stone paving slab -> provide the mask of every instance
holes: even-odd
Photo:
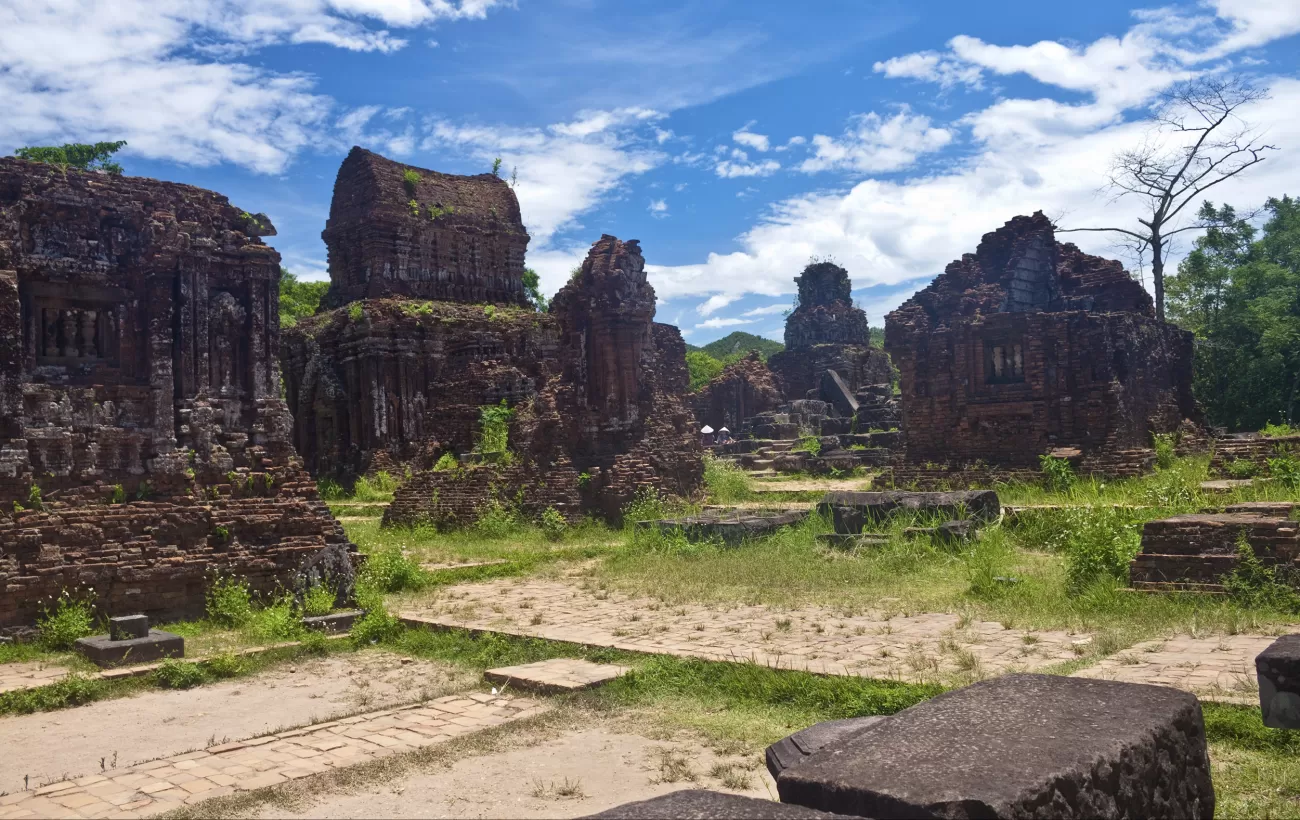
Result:
[[[1193,692],[1204,699],[1258,705],[1258,690],[1254,658],[1275,640],[1275,636],[1242,635],[1193,637],[1184,635],[1167,639],[1142,642],[1106,658],[1074,674],[1078,676],[1126,682],[1165,685]]]
[[[759,606],[708,607],[699,605],[669,606],[658,601],[585,588],[579,578],[553,580],[513,578],[449,587],[433,606],[402,614],[407,625],[482,630],[640,652],[727,661],[751,661],[773,667],[916,682],[958,683],[1018,671],[1041,671],[1089,652],[1090,636],[1056,631],[1005,630],[999,623],[964,620],[956,615],[937,613],[885,618],[877,614],[846,615],[821,606],[790,610]],[[1140,643],[1073,673],[1078,676],[1174,686],[1196,694],[1203,699],[1249,704],[1258,702],[1253,660],[1276,636],[1239,635],[1199,637],[1182,636]]]
[[[449,587],[433,607],[401,613],[407,625],[466,628],[634,651],[727,661],[749,661],[777,668],[790,668],[821,673],[926,682],[959,680],[1014,671],[1034,671],[1077,658],[1087,638],[1058,631],[1027,632],[944,613],[885,618],[875,614],[848,615],[828,608],[812,607],[788,611],[762,606],[736,606],[726,609],[696,605],[674,606],[585,588],[577,581],[514,578]]]
[[[608,682],[630,671],[629,667],[610,664],[597,664],[586,660],[566,658],[556,658],[528,664],[494,669],[485,671],[484,676],[488,681],[525,690],[550,693],[572,692],[595,687]]]
[[[96,775],[46,785],[36,789],[0,796],[0,820],[27,818],[52,818],[145,817],[236,792],[257,789],[439,743],[467,733],[540,714],[547,706],[525,698],[474,693],[448,696],[412,706],[387,709],[248,740],[223,744]]]

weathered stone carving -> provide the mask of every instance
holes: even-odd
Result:
[[[1017,217],[983,238],[976,253],[966,255],[886,318],[886,348],[900,373],[907,462],[957,465],[978,462],[1007,467],[1036,468],[1039,456],[1057,448],[1077,448],[1083,470],[1107,474],[1133,474],[1150,462],[1151,434],[1177,431],[1186,419],[1199,425],[1200,415],[1191,392],[1192,336],[1155,318],[1150,296],[1118,263],[1083,254],[1074,244],[1057,244],[1050,221],[1040,213]]]
[[[15,159],[0,159],[0,582],[0,630],[32,621],[39,600],[74,586],[93,587],[102,612],[141,611],[168,617],[202,610],[206,574],[216,569],[241,574],[262,590],[288,578],[303,557],[330,543],[349,548],[342,531],[319,500],[288,439],[292,421],[279,393],[277,294],[279,269],[277,253],[241,229],[242,214],[218,194],[179,184],[62,169]]]

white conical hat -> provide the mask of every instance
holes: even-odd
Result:
[[[703,434],[709,434],[714,432],[713,428],[707,425],[702,428],[700,432]]]
[[[725,427],[720,428],[719,432],[729,432],[728,428],[724,426]]]

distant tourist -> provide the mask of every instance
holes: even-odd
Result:
[[[711,426],[706,425],[700,429],[701,439],[701,444],[704,446],[710,446],[715,443],[715,432]]]

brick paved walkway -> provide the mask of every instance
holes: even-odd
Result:
[[[580,588],[576,583],[535,579],[502,579],[451,587],[434,607],[402,613],[406,622],[472,628],[637,651],[731,661],[751,660],[765,665],[831,674],[889,678],[914,682],[960,680],[963,676],[1035,670],[1077,658],[1079,636],[1057,631],[1028,633],[991,622],[965,621],[952,614],[927,614],[887,619],[871,615],[844,616],[826,608],[806,608],[788,612],[763,606],[737,606],[726,610],[695,605],[673,606]]]
[[[672,607],[650,599],[635,599],[582,587],[576,582],[529,579],[498,579],[491,582],[453,586],[431,608],[403,613],[408,623],[479,629],[637,651],[720,660],[742,660],[827,674],[960,683],[973,677],[1043,669],[1086,653],[1089,637],[1056,631],[1030,632],[1004,628],[998,623],[962,620],[954,614],[927,614],[885,620],[872,614],[845,617],[818,607],[788,611],[758,606],[738,606],[728,609],[699,606]],[[1206,699],[1255,703],[1254,657],[1275,638],[1255,635],[1181,637],[1141,643],[1095,663],[1075,675],[1176,686]]]
[[[1203,698],[1258,705],[1258,687],[1253,659],[1275,640],[1276,636],[1233,635],[1200,637],[1178,636],[1163,640],[1142,642],[1106,658],[1076,674],[1080,676],[1130,682],[1166,685],[1194,692]]]
[[[275,785],[339,767],[354,765],[403,751],[436,744],[474,731],[538,714],[547,707],[530,699],[475,693],[445,697],[413,706],[384,710],[249,740],[210,747],[206,749],[0,797],[0,820],[23,818],[52,818],[145,817],[218,796]]]
[[[0,664],[0,694],[7,692],[47,685],[60,680],[68,674],[69,669],[63,666],[41,662],[14,663]]]

